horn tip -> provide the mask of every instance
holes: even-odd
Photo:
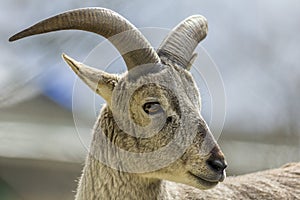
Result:
[[[198,23],[202,25],[206,30],[208,27],[208,22],[207,18],[202,15],[193,15],[188,18],[191,20],[193,20]]]
[[[23,38],[29,36],[28,33],[27,29],[22,31],[21,31],[15,34],[9,38],[9,42],[12,42]]]
[[[17,35],[15,35],[11,36],[8,40],[10,42],[12,42],[18,40]]]

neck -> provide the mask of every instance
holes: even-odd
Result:
[[[106,166],[98,161],[94,160],[93,156],[89,156],[83,171],[82,177],[81,177],[76,197],[76,200],[80,200],[99,199],[103,200],[108,199],[149,199],[151,196],[151,199],[166,199],[165,194],[165,188],[164,183],[160,180],[154,179],[143,178],[138,175],[119,171]]]
[[[110,167],[99,161],[99,157],[106,157],[106,160],[110,161],[110,158],[118,158],[118,155],[107,155],[103,149],[103,137],[110,138],[115,138],[115,125],[109,109],[106,106],[102,111],[100,116],[94,128],[94,133],[91,146],[79,184],[77,191],[76,200],[102,199],[100,200],[110,199],[169,199],[166,195],[165,183],[158,179],[152,179],[143,177],[138,174],[128,173],[121,170],[117,170]]]

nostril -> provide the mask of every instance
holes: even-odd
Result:
[[[207,160],[207,163],[209,167],[213,170],[217,172],[222,172],[227,166],[227,165],[224,161],[216,159],[212,159],[214,160]]]

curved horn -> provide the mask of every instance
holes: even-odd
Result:
[[[200,41],[206,37],[208,29],[207,24],[207,20],[203,16],[199,15],[194,15],[187,18],[177,25],[168,36],[167,36],[158,49],[158,54],[163,62],[171,61],[176,63],[186,68],[188,67],[190,62],[193,57],[193,52]]]
[[[9,41],[14,41],[28,36],[61,30],[76,29],[96,33],[106,38],[118,49],[126,63],[128,70],[129,70],[138,65],[150,63],[158,63],[160,60],[157,54],[146,39],[137,28],[123,17],[112,10],[101,8],[85,8],[83,9],[77,9],[62,13],[44,20],[16,34],[10,38]]]

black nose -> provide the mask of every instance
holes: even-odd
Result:
[[[226,162],[224,160],[216,159],[208,159],[207,161],[207,165],[213,170],[216,172],[223,172],[223,171],[227,166]]]

